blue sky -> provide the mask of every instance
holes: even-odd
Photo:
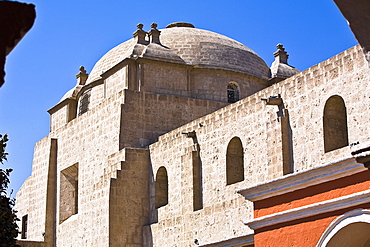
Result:
[[[17,191],[23,182],[31,173],[34,144],[49,133],[49,115],[46,111],[56,104],[65,93],[76,84],[75,76],[80,65],[84,65],[88,73],[100,57],[113,47],[131,38],[138,22],[144,23],[144,30],[149,30],[152,22],[158,23],[158,28],[163,28],[169,23],[181,21],[192,23],[195,27],[212,31],[228,36],[246,45],[262,57],[269,66],[274,60],[272,53],[276,50],[276,44],[282,43],[290,55],[289,63],[302,71],[339,53],[357,44],[343,16],[331,0],[312,0],[308,1],[294,0],[266,0],[262,1],[252,0],[225,0],[147,1],[107,0],[103,1],[71,0],[57,1],[34,0],[37,15],[34,26],[7,58],[5,84],[0,90],[0,133],[8,133],[10,140],[7,150],[10,154],[6,165],[13,168],[10,187]]]

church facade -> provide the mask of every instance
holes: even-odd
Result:
[[[281,44],[277,45],[274,62],[270,67],[253,51],[239,42],[219,34],[199,29],[188,23],[173,23],[161,30],[153,23],[149,32],[143,31],[143,25],[139,24],[133,38],[112,49],[99,60],[89,74],[81,67],[76,77],[77,84],[50,110],[50,134],[36,144],[31,176],[25,182],[17,195],[16,209],[21,220],[19,242],[23,246],[272,246],[337,246],[340,242],[350,246],[365,246],[369,245],[370,201],[367,163],[370,121],[369,108],[369,68],[361,47],[356,46],[302,72],[289,65],[287,52]]]

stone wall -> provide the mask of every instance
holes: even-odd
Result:
[[[150,176],[151,176],[149,154],[148,149],[130,149],[124,149],[125,156],[125,160],[120,162],[122,167],[117,173],[116,177],[111,180],[109,208],[110,213],[109,228],[109,246],[126,246],[139,247],[143,246],[143,227],[149,223],[149,213],[148,209],[149,205],[149,196],[148,198],[149,189],[148,185]],[[112,157],[112,161],[117,159],[119,157]]]
[[[150,61],[146,61],[142,63],[140,71],[140,82],[136,83],[139,85],[140,91],[159,94],[174,95],[221,102],[228,102],[227,95],[227,87],[230,82],[235,81],[239,86],[240,94],[240,98],[248,96],[266,87],[266,81],[259,78],[241,73],[221,69],[197,68],[196,66],[180,65]]]
[[[105,85],[103,84],[101,84],[96,86],[91,89],[91,93],[89,101],[89,110],[92,109],[97,106],[101,103],[106,99],[105,92]],[[122,90],[121,88],[120,92]],[[81,103],[81,101],[78,102]]]
[[[344,52],[290,78],[260,91],[242,100],[189,123],[160,137],[159,141],[150,146],[150,150],[154,176],[161,165],[166,167],[168,173],[169,203],[152,212],[152,222],[158,222],[151,225],[154,246],[160,246],[164,242],[171,246],[182,246],[191,245],[196,238],[203,245],[252,233],[243,223],[252,217],[252,203],[243,199],[235,191],[246,188],[283,176],[284,150],[282,136],[282,120],[288,121],[287,127],[290,132],[293,164],[293,172],[302,171],[350,156],[350,146],[324,153],[323,116],[325,103],[331,95],[340,95],[345,101],[347,112],[348,138],[350,144],[368,141],[367,129],[369,128],[370,117],[364,113],[369,109],[370,101],[368,94],[370,75],[363,54],[358,45]],[[226,186],[226,156],[228,144],[233,137],[240,137],[244,150],[244,181]],[[203,173],[203,209],[194,212],[192,205],[192,165],[191,152],[198,147]],[[283,101],[283,108],[280,113],[277,105],[268,105],[261,99],[280,95]],[[182,134],[194,131],[196,135],[198,145],[194,145],[194,139]]]
[[[109,156],[119,151],[118,148],[120,121],[120,106],[124,102],[123,91],[121,92],[107,99],[98,106],[83,114],[51,134],[58,139],[58,183],[61,187],[60,180],[61,172],[78,163],[78,213],[71,216],[62,223],[59,218],[59,212],[60,208],[57,209],[57,220],[58,224],[57,233],[57,246],[107,246],[109,241],[109,206],[109,195],[110,179],[115,176],[116,170],[120,169],[120,163],[116,162],[109,167]],[[59,186],[57,196],[58,200],[57,205],[61,205],[60,198],[60,189]]]
[[[191,75],[191,89],[193,97],[198,98],[204,99],[224,102],[228,102],[227,95],[227,87],[230,82],[235,82],[238,84],[240,93],[240,99],[248,96],[253,94],[258,91],[266,87],[266,81],[258,78],[240,73],[235,72],[216,69],[193,69]]]
[[[120,148],[127,147],[144,147],[156,141],[158,136],[167,132],[177,127],[198,117],[203,116],[220,108],[227,104],[219,102],[214,102],[198,99],[194,99],[169,95],[154,94],[127,90],[125,92],[125,104],[122,104],[121,113]]]
[[[23,184],[17,196],[17,200],[21,201],[26,203],[17,203],[14,209],[18,211],[17,215],[20,219],[23,215],[28,215],[28,222],[27,239],[38,241],[43,241],[44,239],[46,214],[47,188],[48,177],[47,177],[49,165],[49,155],[51,147],[51,141],[50,137],[46,137],[35,145],[35,149],[32,170],[32,175],[27,179],[25,184]],[[19,229],[22,229],[21,222],[19,222]]]
[[[121,105],[124,99],[121,92],[101,103],[101,107],[97,107],[76,118],[55,130],[48,135],[58,140],[57,167],[57,214],[57,246],[104,246],[108,244],[109,207],[109,194],[110,178],[114,177],[116,172],[121,167],[118,161],[112,167],[107,167],[109,155],[118,151]],[[28,214],[28,239],[42,241],[43,239],[42,233],[45,232],[46,204],[46,188],[48,173],[48,164],[50,153],[50,138],[48,137],[36,144],[32,175],[27,181],[29,181],[18,193],[19,202],[29,199],[29,204],[17,203],[17,209],[21,215]],[[61,172],[78,162],[78,213],[71,216],[61,223],[59,219],[60,192],[59,188]]]
[[[68,104],[62,103],[59,108],[56,112],[50,115],[50,131],[54,131],[62,126],[64,126],[68,121],[68,117],[67,119],[69,109],[67,108],[69,108]]]
[[[18,194],[19,202],[16,207],[21,215],[29,214],[29,231],[28,240],[43,240],[42,234],[45,230],[46,212],[46,192],[49,163],[51,153],[50,146],[51,137],[58,142],[56,181],[57,186],[56,205],[57,239],[55,243],[59,246],[107,246],[110,242],[110,236],[112,236],[112,243],[120,243],[124,242],[137,243],[137,240],[130,240],[132,223],[125,225],[128,233],[122,236],[118,234],[119,228],[110,228],[112,219],[117,219],[110,212],[115,212],[114,207],[117,203],[109,207],[112,200],[122,199],[122,195],[115,196],[110,189],[116,186],[111,184],[111,179],[116,178],[119,185],[128,178],[125,172],[117,172],[121,167],[121,163],[125,161],[125,150],[120,144],[120,140],[128,140],[128,147],[141,147],[141,143],[147,146],[146,139],[156,140],[157,136],[176,126],[178,126],[222,107],[224,103],[206,101],[180,97],[136,92],[129,90],[123,90],[104,100],[100,104],[68,122],[58,124],[53,130],[48,137],[36,144],[34,161],[32,174]],[[68,187],[64,186],[61,178],[73,166],[79,167],[76,178],[78,184],[77,213],[73,212],[60,219],[60,210],[74,204],[66,205],[61,202],[61,198],[65,198],[62,190]],[[149,162],[137,161],[133,160],[133,165],[142,163],[142,169],[134,172],[143,177]],[[131,191],[133,198],[140,198],[139,192]],[[68,200],[74,200],[72,191],[69,191]],[[140,210],[145,210],[147,203]],[[129,220],[137,222],[137,218]],[[149,221],[139,221],[143,224]],[[22,203],[30,199],[29,203]],[[135,226],[141,229],[143,226]]]
[[[129,89],[133,91],[137,91],[154,94],[161,94],[200,99],[221,102],[228,102],[227,93],[227,87],[230,82],[235,82],[239,86],[240,98],[250,95],[266,87],[266,81],[246,74],[219,69],[200,69],[192,66],[180,64],[174,64],[156,61],[144,60],[134,61],[125,61],[119,64],[106,75],[104,75],[103,83],[98,83],[90,89],[90,85],[84,89],[79,95],[77,110],[77,114],[81,114],[81,109],[90,110],[97,106],[105,100],[125,89]],[[53,131],[68,122],[69,107],[59,105],[51,115],[51,126]],[[171,128],[177,127],[177,125]]]
[[[166,94],[189,97],[188,72],[188,66],[182,66],[174,65],[167,63],[161,63],[157,62],[155,63],[146,61],[142,67],[142,76],[141,80],[140,91],[162,94]]]
[[[126,65],[118,71],[107,78],[105,80],[105,86],[104,84],[105,93],[104,97],[106,98],[110,98],[111,97],[118,92],[119,92],[125,89],[128,89],[128,65]]]
[[[350,156],[350,147],[346,146],[329,152],[324,151],[323,118],[325,103],[332,95],[339,95],[345,102],[347,112],[348,144],[369,141],[368,133],[370,117],[367,113],[370,104],[369,91],[369,72],[361,48],[357,46],[294,76],[264,89],[265,85],[261,79],[236,73],[213,69],[198,69],[191,72],[178,66],[161,68],[158,78],[153,78],[160,70],[156,62],[144,64],[145,73],[137,77],[137,64],[118,69],[91,89],[90,108],[83,114],[71,120],[68,105],[58,104],[51,115],[51,134],[36,144],[32,174],[17,195],[18,201],[16,208],[21,216],[28,214],[28,240],[42,241],[50,210],[45,209],[50,199],[47,195],[47,187],[56,180],[57,189],[56,198],[57,246],[139,246],[143,243],[156,246],[190,246],[196,243],[204,245],[253,234],[244,223],[252,218],[253,207],[251,202],[245,200],[237,191],[278,178],[289,173],[302,171]],[[226,166],[229,141],[238,136],[241,143],[244,163],[244,181],[227,184]],[[168,177],[168,204],[164,203],[159,208],[155,208],[155,177],[160,167],[165,167]],[[231,80],[240,84],[241,96],[247,97],[233,104],[226,104],[226,87]],[[74,198],[70,190],[67,197],[63,196],[63,188],[72,188],[64,185],[61,176],[72,171],[78,190],[78,198]],[[78,210],[59,218],[63,197],[78,203]],[[131,84],[143,87],[141,92],[125,88]],[[53,163],[57,163],[56,174],[50,178],[50,168]],[[57,143],[57,151],[51,147],[52,139]],[[278,100],[279,104],[268,103]]]

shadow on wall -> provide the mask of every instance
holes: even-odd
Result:
[[[283,174],[286,175],[294,172],[294,160],[293,153],[294,155],[293,148],[293,135],[291,126],[290,121],[289,113],[288,109],[284,108],[284,115],[281,119],[282,144],[283,154]]]
[[[151,224],[159,222],[158,221],[158,210],[155,206],[155,183],[153,170],[153,166],[152,166],[150,153],[149,151],[149,156],[148,169],[149,177],[148,175],[149,185],[148,189],[149,191],[149,225],[145,226],[144,225],[143,234],[144,246],[149,246],[149,247],[153,246],[153,237],[151,228]]]
[[[268,98],[263,98],[260,100],[265,101],[266,105],[274,106],[278,106],[277,117],[281,124],[281,138],[282,146],[283,168],[283,176],[294,172],[293,141],[293,134],[290,122],[289,112],[287,108],[285,107],[283,99],[279,93],[277,96],[271,96]]]
[[[153,241],[151,225],[159,222],[158,213],[159,208],[166,206],[169,202],[169,182],[167,170],[165,166],[160,166],[154,175],[153,167],[151,163],[150,153],[149,156],[149,194],[149,225],[144,226],[144,246],[153,246]],[[192,185],[193,211],[203,209],[203,181],[202,183],[203,176],[202,163],[200,153],[200,147],[197,138],[196,131],[182,133],[188,138],[192,139],[191,145],[186,148],[186,159],[185,157],[183,166],[192,167]]]

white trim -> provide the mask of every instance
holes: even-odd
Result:
[[[370,190],[367,190],[359,192],[337,198],[304,206],[272,214],[257,218],[251,221],[244,223],[254,230],[257,229],[286,222],[304,218],[320,214],[339,210],[347,208],[366,203],[370,203]]]
[[[370,210],[359,209],[355,209],[340,216],[334,220],[333,220],[329,226],[325,231],[318,242],[316,246],[317,247],[323,247],[327,246],[327,245],[331,239],[338,231],[347,226],[350,224],[360,222],[370,223]]]
[[[239,190],[238,192],[250,201],[257,201],[288,193],[294,191],[337,179],[355,174],[360,172],[367,171],[363,164],[356,163],[358,162],[352,157],[327,164],[319,167],[304,171],[287,175],[269,182],[245,189]]]

